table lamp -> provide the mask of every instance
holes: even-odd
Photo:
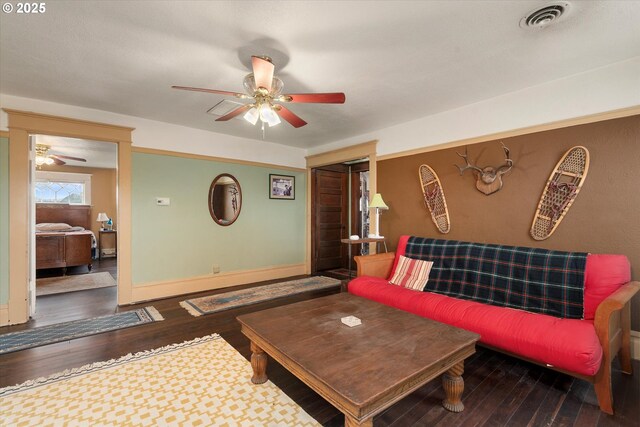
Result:
[[[103,230],[107,229],[106,228],[105,224],[109,219],[106,213],[102,212],[98,213],[97,222],[102,222],[102,226],[101,229]]]
[[[373,236],[370,235],[369,237],[379,238],[384,237],[379,235],[379,216],[380,210],[387,210],[389,209],[383,200],[381,194],[376,193],[370,203],[369,206],[370,209],[376,209],[376,218],[375,235]]]

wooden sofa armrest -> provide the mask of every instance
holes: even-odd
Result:
[[[357,266],[357,276],[364,276],[362,275],[384,278],[389,278],[395,257],[395,252],[390,252],[388,253],[384,253],[372,255],[360,256],[354,256]]]
[[[621,368],[624,373],[631,374],[632,370],[630,347],[630,300],[640,289],[640,282],[634,281],[624,285],[600,303],[596,311],[594,322],[596,332],[603,350],[603,357],[601,367],[594,379],[594,386],[601,410],[609,414],[613,414],[613,403],[611,387],[611,364],[616,355],[619,355]]]
[[[618,329],[625,329],[628,334],[630,330],[630,300],[640,289],[640,282],[634,281],[624,285],[617,290],[600,303],[595,314],[594,325],[602,346],[605,347],[605,344],[610,342],[614,339]],[[615,318],[619,315],[620,319]]]

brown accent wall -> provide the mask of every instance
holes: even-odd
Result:
[[[42,168],[43,171],[79,173],[91,174],[91,229],[95,234],[97,239],[101,223],[96,221],[99,212],[105,212],[113,221],[114,229],[117,229],[116,191],[117,185],[117,169],[79,167],[73,166],[62,166],[52,165]]]
[[[462,177],[453,164],[463,165],[464,161],[455,152],[464,153],[464,147],[440,150],[377,162],[379,190],[390,209],[381,214],[380,233],[386,236],[391,249],[396,247],[398,237],[404,234],[479,242],[526,246],[562,250],[625,254],[631,260],[633,280],[640,280],[640,115],[525,135],[501,140],[510,150],[515,166],[504,178],[503,189],[487,197],[475,189],[475,178],[469,169]],[[576,145],[586,146],[590,153],[590,170],[580,193],[566,216],[553,235],[544,241],[534,241],[529,232],[534,214],[544,186],[556,163],[567,150]],[[423,202],[417,168],[424,163],[432,167],[438,175],[443,186],[451,220],[451,232],[443,235],[437,231]],[[469,146],[469,159],[478,166],[499,165],[505,160],[498,140]],[[640,331],[640,298],[637,294],[632,305],[632,329]]]

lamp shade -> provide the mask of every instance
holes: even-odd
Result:
[[[369,208],[376,208],[384,210],[390,209],[388,207],[383,200],[381,195],[380,193],[376,193],[373,198],[370,204],[369,203]]]
[[[270,104],[264,103],[260,107],[260,119],[264,122],[268,123],[270,127],[274,126],[280,123],[280,119],[277,114],[273,110]]]
[[[98,215],[97,220],[95,221],[100,222],[104,222],[109,220],[109,218],[106,213],[102,212],[101,211]]]
[[[253,125],[257,123],[259,116],[259,112],[257,108],[253,107],[243,116],[245,120],[246,120]]]

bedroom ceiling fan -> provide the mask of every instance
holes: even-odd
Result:
[[[48,152],[51,148],[50,146],[42,144],[36,144],[35,150],[36,154],[35,161],[37,169],[44,165],[51,165],[55,163],[57,165],[64,165],[67,163],[61,159],[64,159],[78,161],[82,162],[86,162],[86,159],[75,157],[63,155],[53,154],[48,154]]]
[[[306,125],[305,121],[280,103],[326,103],[341,104],[345,102],[345,93],[320,93],[282,94],[283,86],[282,80],[274,75],[275,67],[270,57],[264,56],[252,56],[252,64],[253,72],[245,76],[243,83],[246,93],[242,93],[202,88],[179,86],[171,86],[175,89],[201,92],[233,96],[240,99],[253,99],[253,102],[241,106],[216,119],[216,121],[227,121],[244,113],[244,119],[254,125],[260,120],[264,129],[265,122],[271,127],[280,123],[282,118],[296,128]]]

